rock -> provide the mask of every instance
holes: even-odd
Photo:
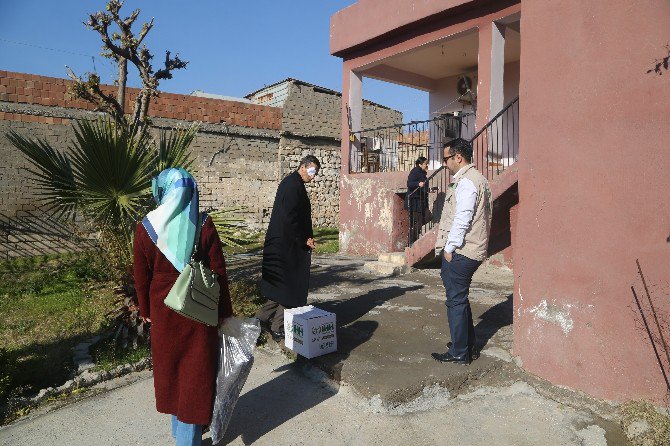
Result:
[[[64,392],[70,391],[74,385],[74,380],[69,380],[67,381],[56,389],[59,393]]]
[[[94,367],[95,367],[95,363],[93,362],[91,357],[89,355],[88,359],[83,360],[78,363],[78,372],[86,372],[90,369]]]
[[[645,435],[651,428],[647,421],[643,420],[636,420],[629,425],[626,430],[626,434],[629,439],[634,439],[641,436]]]
[[[89,386],[94,384],[98,382],[100,379],[100,375],[97,373],[86,370],[80,376],[81,381],[83,385]]]
[[[47,397],[52,393],[53,389],[51,388],[47,388],[45,389],[41,389],[38,394],[33,400],[37,402],[41,401]]]

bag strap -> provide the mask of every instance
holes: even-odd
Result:
[[[194,261],[196,255],[200,237],[201,233],[201,229],[208,215],[204,212],[198,214],[198,219],[196,229],[194,247],[190,260],[190,263]]]

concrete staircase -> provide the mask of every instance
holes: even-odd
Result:
[[[410,267],[415,266],[423,262],[428,262],[434,259],[434,246],[436,241],[439,228],[439,224],[437,224],[424,234],[410,247],[405,248],[405,263]],[[509,167],[504,171],[489,181],[491,189],[494,212],[494,227],[496,222],[498,213],[502,207],[509,206],[503,198],[505,193],[518,183],[518,162]],[[497,235],[493,227],[491,235],[494,239]]]
[[[405,256],[405,252],[393,252],[389,253],[384,253],[380,254],[377,261],[372,261],[364,263],[364,269],[370,273],[383,277],[390,277],[404,274],[410,271],[411,267],[406,264]]]

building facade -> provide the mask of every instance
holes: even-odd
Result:
[[[536,0],[509,1],[445,0],[441,1],[361,0],[331,17],[331,53],[343,59],[343,69],[341,226],[341,247],[348,252],[369,254],[404,250],[410,264],[430,254],[436,225],[427,225],[420,239],[408,249],[402,226],[407,218],[401,206],[407,172],[391,164],[372,173],[355,160],[370,156],[368,136],[361,120],[361,89],[367,77],[429,91],[430,115],[452,119],[474,112],[473,142],[476,166],[490,180],[494,197],[494,218],[490,251],[514,270],[514,352],[526,370],[557,384],[579,389],[599,398],[618,400],[644,398],[663,405],[669,390],[670,362],[663,339],[670,340],[670,201],[666,196],[670,186],[670,160],[666,154],[669,135],[670,73],[653,71],[658,60],[667,55],[667,26],[670,21],[670,2],[659,0],[636,4],[622,0]],[[439,163],[439,149],[447,134],[433,134],[424,150]],[[439,188],[448,182],[441,173],[431,180],[437,187],[435,202],[439,202]],[[412,133],[410,128],[387,144],[395,148]],[[660,324],[651,316],[652,304]]]

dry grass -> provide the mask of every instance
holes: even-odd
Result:
[[[670,445],[670,415],[667,413],[662,413],[647,401],[638,400],[625,403],[621,408],[622,422],[625,431],[630,441],[636,446],[665,446]]]

